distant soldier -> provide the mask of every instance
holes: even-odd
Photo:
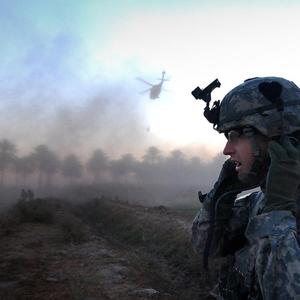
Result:
[[[34,198],[34,194],[32,190],[30,188],[29,190],[28,188],[27,193],[28,200],[33,200]]]
[[[20,199],[24,201],[26,200],[27,196],[27,194],[25,190],[23,188],[20,195]]]

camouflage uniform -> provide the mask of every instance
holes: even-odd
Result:
[[[233,268],[228,278],[224,278],[227,282],[227,286],[221,286],[224,290],[219,292],[226,296],[218,299],[243,299],[241,294],[254,299],[263,299],[274,300],[283,299],[287,300],[300,299],[300,250],[297,239],[296,219],[290,211],[275,211],[268,213],[260,214],[264,204],[264,196],[262,192],[256,192],[244,198],[237,199],[234,204],[231,217],[229,224],[217,223],[216,229],[214,234],[211,252],[216,256],[221,256],[226,252],[227,259],[226,268]],[[192,244],[195,251],[202,255],[207,239],[210,216],[209,212],[203,207],[194,220],[192,230]],[[228,244],[234,246],[228,252]],[[243,246],[239,244],[243,240]]]
[[[216,257],[224,257],[225,262],[221,268],[218,289],[218,299],[255,299],[278,300],[300,299],[300,248],[298,243],[296,218],[290,210],[275,210],[268,212],[261,212],[265,206],[265,199],[263,191],[259,191],[242,198],[235,199],[229,219],[225,221],[217,218],[214,221],[210,251]],[[213,121],[209,120],[219,132],[223,133],[237,127],[249,126],[254,128],[267,137],[272,138],[285,134],[289,134],[300,130],[300,89],[293,83],[282,78],[272,77],[267,77],[251,80],[240,85],[227,94],[222,101],[220,107],[216,102]],[[194,220],[192,228],[192,244],[195,251],[203,256],[209,238],[212,218],[208,205],[213,201],[212,197],[213,193],[208,193],[205,198],[202,207]],[[280,98],[277,102],[269,99],[268,91],[264,94],[265,82],[267,87],[278,88],[274,82],[280,82]],[[252,137],[253,150],[257,150],[254,136]]]

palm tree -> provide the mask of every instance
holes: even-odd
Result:
[[[66,157],[65,158],[62,163],[62,174],[66,177],[70,179],[70,185],[76,177],[77,178],[78,178],[82,176],[82,174],[83,168],[79,158],[74,154],[71,154]]]
[[[16,158],[16,146],[7,139],[2,139],[0,142],[0,186],[3,186],[4,182],[5,172],[9,166],[13,164],[15,162]]]
[[[188,162],[184,153],[180,150],[173,150],[166,159],[164,165],[164,169],[166,173],[166,177],[168,177],[168,182],[172,184],[177,183],[175,184],[184,182],[186,175],[187,170]]]
[[[138,169],[139,164],[138,162],[132,154],[124,154],[120,159],[113,161],[112,162],[112,167],[111,165],[112,172],[115,178],[120,179],[127,181],[126,178],[129,179],[135,176]]]
[[[158,148],[154,146],[150,146],[147,150],[144,156],[143,157],[143,161],[146,163],[152,164],[159,163],[161,161],[162,157],[161,152]]]
[[[102,173],[107,170],[109,163],[108,157],[106,153],[102,150],[100,149],[96,149],[92,154],[92,155],[88,161],[87,164],[87,168],[93,175],[96,182],[97,182],[100,180],[101,176]]]
[[[40,145],[35,148],[34,155],[33,153],[34,157],[37,168],[39,172],[39,176],[38,183],[39,187],[41,187],[46,184],[43,179],[44,175],[46,178],[46,183],[49,185],[51,185],[52,178],[54,174],[58,171],[60,166],[60,162],[56,154],[47,147],[49,146],[44,145]]]
[[[30,154],[23,157],[18,158],[16,161],[16,183],[17,181],[18,175],[19,173],[22,177],[23,185],[26,185],[28,176],[32,174],[34,171],[36,166],[35,161],[34,155],[32,154]]]

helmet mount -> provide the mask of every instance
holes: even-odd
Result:
[[[212,123],[214,128],[218,125],[219,117],[220,105],[220,101],[214,101],[213,105],[210,109],[209,103],[210,105],[211,97],[211,92],[216,88],[221,86],[221,84],[218,79],[216,79],[212,82],[206,87],[203,90],[198,87],[197,87],[191,92],[193,96],[194,96],[196,100],[203,100],[206,104],[206,106],[204,110],[204,115],[207,120],[211,123]]]

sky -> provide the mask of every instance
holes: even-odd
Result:
[[[230,89],[249,78],[259,76],[279,76],[292,80],[299,85],[298,72],[300,68],[299,52],[300,36],[300,1],[279,1],[231,1],[219,0],[201,1],[175,0],[171,1],[99,0],[26,0],[0,0],[0,34],[1,42],[0,95],[1,131],[0,138],[8,138],[16,144],[20,153],[27,153],[38,144],[45,144],[64,155],[72,152],[87,157],[94,148],[101,148],[113,158],[129,152],[140,158],[148,147],[155,146],[166,152],[179,149],[190,155],[196,155],[206,160],[211,159],[223,150],[225,138],[217,133],[203,116],[204,102],[195,100],[190,92],[197,86],[203,88],[217,77],[222,85],[212,93],[213,100],[221,100]],[[159,99],[151,100],[148,93],[141,93],[149,87],[137,77],[156,85],[163,71],[167,74]]]

